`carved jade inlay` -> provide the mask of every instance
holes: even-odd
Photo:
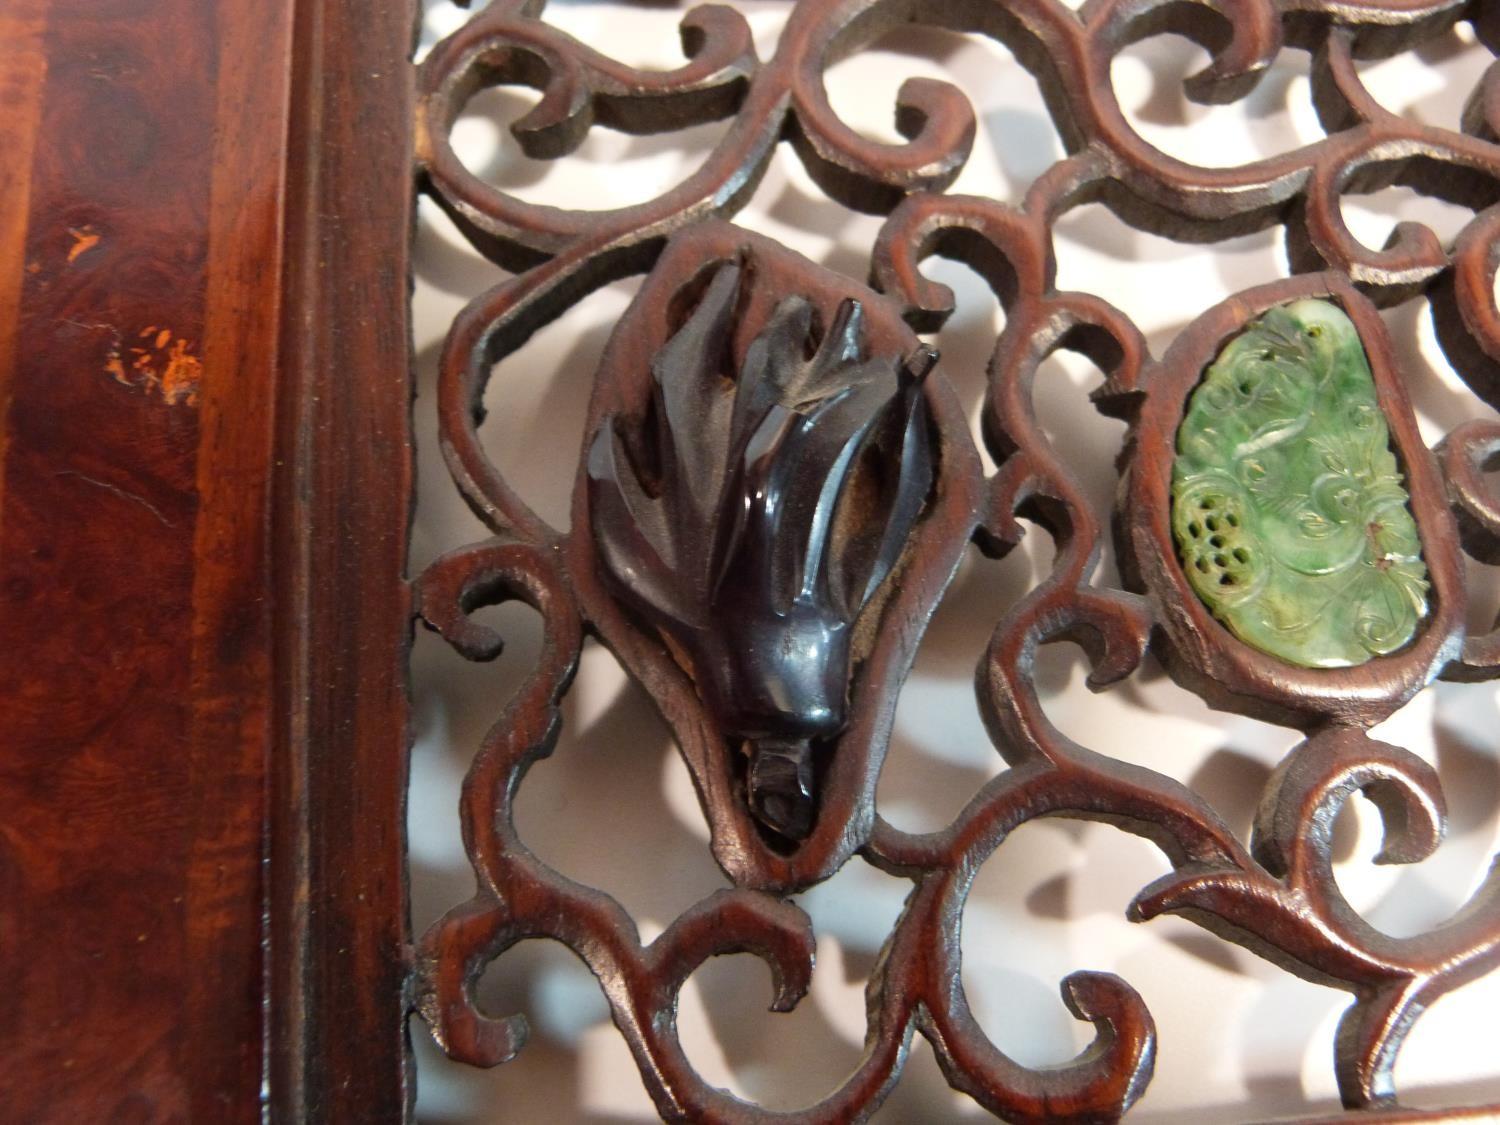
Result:
[[[1427,610],[1428,581],[1416,528],[1366,356],[1353,324],[1342,310],[1323,300],[1300,300],[1267,312],[1226,345],[1195,390],[1178,432],[1172,491],[1174,535],[1187,576],[1202,601],[1241,640],[1286,662],[1309,667],[1351,667],[1410,642]]]

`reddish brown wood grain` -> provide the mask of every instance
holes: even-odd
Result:
[[[262,861],[269,738],[271,601],[268,521],[291,0],[21,0],[0,22],[0,391],[4,489],[0,491],[0,833],[0,954],[10,986],[0,1048],[1,1118],[22,1121],[249,1121],[258,1118],[262,1067]]]
[[[13,0],[0,15],[0,811],[0,960],[11,986],[0,1044],[0,1121],[253,1121],[270,1108],[284,1120],[398,1120],[407,1106],[404,984],[407,962],[402,836],[405,772],[406,515],[410,502],[407,333],[412,6],[344,0]]]
[[[30,187],[31,161],[38,119],[37,108],[47,65],[40,43],[48,0],[19,0],[0,15],[0,151],[7,155],[0,163],[0,358],[0,418],[4,415],[9,399],[11,361],[15,350],[18,306],[25,272],[23,268]],[[0,424],[0,487],[2,489],[7,429]]]
[[[405,656],[412,625],[405,576],[412,480],[410,434],[409,240],[413,209],[411,52],[416,28],[416,0],[328,0],[297,4],[292,119],[288,145],[286,309],[278,458],[285,464],[275,499],[278,691],[271,833],[271,894],[272,1104],[279,1120],[332,1122],[401,1120],[409,1104],[406,983],[410,964],[405,865],[407,710]]]

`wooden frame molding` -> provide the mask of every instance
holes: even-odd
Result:
[[[408,951],[405,852],[407,713],[405,654],[411,630],[405,575],[412,479],[410,424],[409,250],[413,200],[410,163],[413,90],[410,57],[417,19],[414,0],[328,0],[299,3],[294,50],[293,116],[290,131],[282,409],[278,421],[279,462],[275,530],[278,642],[278,720],[271,829],[270,970],[272,1107],[284,1121],[399,1120],[410,1102],[405,1006]]]

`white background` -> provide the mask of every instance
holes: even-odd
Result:
[[[1300,981],[1178,919],[1127,924],[1125,904],[1167,864],[1149,844],[1104,826],[1051,820],[1024,825],[980,872],[963,924],[964,983],[976,1015],[998,1046],[1026,1065],[1065,1062],[1092,1032],[1065,1012],[1056,983],[1077,968],[1116,971],[1142,993],[1160,1028],[1156,1076],[1132,1121],[1211,1123],[1336,1107],[1331,1036],[1347,995]],[[648,941],[689,905],[723,884],[687,774],[650,702],[603,649],[590,644],[568,703],[558,752],[530,774],[519,796],[518,830],[543,860],[621,899]],[[686,1046],[704,1079],[773,1108],[800,1108],[835,1088],[860,1057],[864,982],[909,886],[857,861],[799,899],[820,934],[813,989],[794,1014],[770,1015],[768,970],[748,955],[710,961],[685,987],[679,1018]],[[656,1119],[594,980],[563,947],[528,941],[491,968],[480,989],[487,1011],[527,1013],[533,1038],[516,1061],[489,1072],[444,1061],[415,1020],[421,1121],[609,1123]],[[1436,764],[1451,805],[1448,839],[1431,860],[1410,868],[1372,868],[1379,820],[1361,798],[1337,830],[1340,886],[1373,923],[1397,935],[1430,929],[1465,900],[1500,845],[1500,721],[1493,687],[1436,685],[1376,732]],[[901,828],[939,828],[1003,765],[979,722],[970,679],[995,620],[1050,562],[1051,546],[1039,529],[1003,563],[970,558],[937,614],[903,694],[878,797],[883,814]],[[1296,738],[1292,731],[1212,712],[1153,668],[1101,696],[1084,689],[1082,662],[1065,646],[1044,651],[1038,677],[1053,720],[1083,744],[1190,782],[1238,829],[1247,830],[1262,783]],[[510,645],[495,665],[471,666],[420,630],[414,660],[416,732],[409,824],[415,932],[474,889],[457,830],[458,788],[470,754],[537,653],[536,616],[523,607],[492,610]],[[1013,201],[1062,152],[1033,80],[999,44],[910,28],[835,66],[826,77],[835,108],[856,128],[892,142],[894,93],[905,77],[924,74],[956,82],[973,101],[982,127],[970,163],[953,190]],[[545,518],[565,526],[590,380],[607,336],[637,281],[591,296],[496,369],[483,436],[494,460]],[[1096,292],[1134,317],[1157,355],[1197,313],[1231,293],[1287,273],[1277,229],[1208,247],[1179,245],[1131,230],[1098,205],[1075,210],[1057,226],[1058,288]],[[1247,102],[1207,109],[1184,100],[1180,81],[1207,57],[1189,42],[1165,36],[1131,48],[1114,65],[1117,92],[1134,125],[1162,150],[1204,165],[1235,165],[1319,138],[1303,53],[1288,49]],[[469,167],[524,199],[587,209],[649,199],[688,176],[727,123],[642,139],[596,129],[576,155],[552,164],[524,159],[505,129],[536,97],[509,88],[480,95],[455,130]],[[486,534],[460,502],[436,450],[432,376],[443,332],[464,303],[500,278],[424,200],[416,250],[419,490],[412,567]],[[1439,1002],[1416,1027],[1398,1065],[1397,1082],[1412,1104],[1500,1100],[1500,1042],[1484,1009],[1500,1004],[1500,973]],[[785,145],[740,222],[862,281],[879,219],[850,213],[821,195]],[[1394,112],[1455,128],[1462,103],[1491,58],[1463,26],[1413,57],[1360,65],[1373,92]],[[1085,360],[1052,359],[1037,382],[1041,420],[1083,472],[1094,502],[1107,511],[1123,427],[1094,413],[1085,396],[1101,377]],[[678,66],[678,7],[556,2],[545,18],[625,62],[656,67]],[[1434,346],[1424,304],[1413,302],[1387,314],[1430,443],[1481,408],[1458,384]],[[957,289],[959,310],[937,337],[944,373],[975,408],[1001,315],[984,286],[964,268],[934,261],[927,271]],[[902,1081],[877,1117],[879,1122],[980,1120],[976,1105],[949,1091],[920,1036]],[[1345,202],[1354,233],[1378,247],[1397,218],[1420,219],[1449,241],[1468,213],[1393,189]],[[789,7],[778,0],[745,0],[761,58],[769,58]],[[423,47],[460,25],[467,14],[445,0],[429,5]],[[1495,581],[1477,570],[1476,629],[1495,619]]]

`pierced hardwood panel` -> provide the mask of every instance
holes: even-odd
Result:
[[[678,989],[708,956],[749,950],[771,965],[781,1009],[807,990],[814,935],[790,896],[858,858],[912,884],[870,987],[866,1053],[844,1086],[793,1120],[857,1120],[877,1107],[898,1075],[914,1031],[928,1038],[951,1084],[1006,1120],[1112,1120],[1138,1100],[1153,1072],[1155,1027],[1139,995],[1119,976],[1077,972],[1062,984],[1069,1008],[1096,1027],[1095,1044],[1066,1066],[1031,1070],[1002,1054],[976,1025],[959,980],[958,926],[975,871],[1018,826],[1043,815],[1102,820],[1158,844],[1175,870],[1135,896],[1132,918],[1177,913],[1297,974],[1351,993],[1333,1062],[1348,1107],[1391,1108],[1395,1054],[1424,1008],[1500,960],[1500,880],[1491,877],[1450,923],[1403,940],[1376,931],[1345,902],[1331,871],[1333,816],[1358,791],[1385,815],[1385,860],[1420,861],[1440,840],[1445,805],[1432,767],[1366,733],[1437,677],[1486,681],[1497,669],[1496,634],[1467,634],[1464,556],[1500,559],[1500,507],[1483,474],[1500,442],[1500,427],[1470,421],[1432,451],[1422,441],[1379,309],[1426,299],[1445,353],[1477,398],[1499,408],[1500,316],[1494,297],[1500,169],[1493,69],[1470,98],[1460,133],[1394,117],[1368,95],[1354,60],[1414,49],[1465,19],[1492,51],[1500,38],[1494,6],[1456,3],[1239,0],[967,3],[798,3],[770,61],[757,60],[744,18],[722,6],[687,13],[682,68],[651,74],[620,65],[541,21],[540,5],[495,1],[420,64],[416,138],[423,185],[483,255],[516,273],[468,304],[444,345],[439,404],[444,454],[459,490],[495,536],[442,557],[415,580],[417,612],[466,658],[492,659],[502,638],[469,615],[481,606],[523,600],[544,617],[547,637],[535,670],[477,751],[460,812],[480,891],[420,939],[414,1003],[453,1057],[493,1066],[522,1049],[525,1022],[481,1014],[470,991],[482,968],[518,941],[541,936],[568,944],[596,973],[663,1117],[734,1122],[774,1116],[705,1084],[686,1061],[674,1024]],[[1410,644],[1347,669],[1298,668],[1242,643],[1215,619],[1185,578],[1169,524],[1173,446],[1188,397],[1221,347],[1266,310],[1311,297],[1339,305],[1359,330],[1416,522],[1429,585],[1426,615]],[[717,859],[735,886],[696,905],[647,946],[620,904],[549,869],[516,837],[512,800],[528,766],[551,751],[584,636],[601,639],[658,704],[694,777]],[[904,833],[879,817],[873,799],[898,693],[924,629],[968,546],[1001,558],[1021,541],[1024,519],[1055,540],[1053,572],[1000,618],[977,672],[978,706],[1009,767],[940,832]],[[1136,675],[1148,650],[1209,705],[1292,727],[1306,735],[1269,781],[1248,843],[1188,786],[1068,739],[1043,712],[1033,675],[1037,647],[1065,640],[1085,648],[1098,689]],[[977,123],[964,93],[940,81],[908,81],[896,107],[905,145],[879,145],[854,132],[832,111],[822,79],[830,63],[902,23],[929,23],[1002,41],[1035,75],[1066,150],[1016,204],[945,194],[969,155]],[[615,332],[595,380],[567,532],[549,526],[504,480],[477,438],[489,370],[590,291],[637,273],[649,276]],[[1126,314],[1095,295],[1056,289],[1053,226],[1071,210],[1097,201],[1140,230],[1192,242],[1281,227],[1294,273],[1204,310],[1159,359]],[[1192,38],[1213,56],[1187,89],[1206,102],[1242,99],[1282,50],[1307,50],[1323,141],[1236,168],[1202,168],[1163,156],[1130,127],[1110,85],[1110,61],[1137,39],[1169,32]],[[642,205],[586,212],[539,206],[494,189],[459,163],[449,131],[476,90],[501,83],[534,86],[543,98],[512,130],[528,155],[564,159],[595,124],[643,134],[728,119],[723,139],[686,181]],[[833,200],[886,217],[861,286],[731,223],[784,139]],[[1074,468],[1037,422],[1031,382],[1057,351],[1081,353],[1108,376],[1095,404],[1130,427],[1112,529],[1093,513]],[[933,254],[965,262],[988,281],[1007,318],[990,366],[983,436],[998,471],[988,474],[940,362],[928,375],[919,339],[952,313],[952,295],[918,269]],[[1424,227],[1403,223],[1381,251],[1355,240],[1341,214],[1342,199],[1397,183],[1475,212],[1450,248]],[[1126,588],[1094,582],[1103,536],[1115,535]],[[777,619],[781,650],[758,643],[764,619]],[[921,390],[895,425],[891,409],[915,380]],[[762,386],[771,390],[744,426],[738,413]],[[879,405],[859,414],[853,400],[883,385]]]

